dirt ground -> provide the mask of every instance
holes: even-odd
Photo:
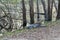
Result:
[[[53,26],[47,27],[37,28],[33,29],[29,30],[31,29],[25,31],[25,32],[20,33],[12,35],[12,36],[7,37],[7,36],[2,39],[3,40],[60,40],[60,25],[58,24]]]

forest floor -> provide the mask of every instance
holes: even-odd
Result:
[[[3,37],[1,37],[1,40],[60,40],[60,23],[56,23],[56,26],[55,24],[51,26],[49,23],[50,26],[48,27],[43,27],[39,28],[41,27],[32,29],[26,29],[22,31],[24,32],[13,32],[12,36],[11,33],[8,37],[8,35],[6,35]]]

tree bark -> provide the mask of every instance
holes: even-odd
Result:
[[[60,0],[58,0],[59,4],[58,2],[58,10],[57,19],[60,19]]]
[[[51,7],[51,2],[50,4],[51,0],[48,0],[48,21],[51,21],[52,19]]]
[[[37,20],[39,23],[39,4],[38,0],[37,1]]]
[[[23,17],[23,27],[24,29],[27,23],[26,18],[26,10],[24,0],[22,0],[22,5]]]
[[[45,1],[43,0],[41,0],[43,7],[45,16],[45,20],[47,20],[47,15],[46,8]]]
[[[30,12],[30,23],[33,24],[34,22],[34,11],[33,4],[33,0],[29,0]]]

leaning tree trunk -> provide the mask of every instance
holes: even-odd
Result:
[[[51,11],[50,0],[48,0],[48,21],[51,21],[52,19],[52,15]]]
[[[60,19],[60,0],[58,0],[59,4],[58,2],[58,10],[57,19]]]
[[[45,20],[47,20],[47,15],[46,8],[45,1],[43,0],[41,0],[43,7],[45,16]]]
[[[57,13],[58,11],[58,9],[56,5],[55,0],[53,0],[54,2],[54,6],[56,10]]]
[[[22,5],[23,9],[22,7],[23,13],[23,27],[24,29],[27,23],[26,18],[26,10],[24,0],[22,0]]]
[[[33,4],[33,0],[29,0],[30,12],[30,21],[32,25],[34,22],[34,11]]]

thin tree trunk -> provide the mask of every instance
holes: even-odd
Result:
[[[51,11],[50,0],[48,0],[48,21],[51,21],[52,19],[52,15]]]
[[[33,4],[33,0],[29,0],[30,12],[30,21],[32,25],[34,22],[34,11]]]
[[[22,7],[23,13],[23,27],[24,29],[27,23],[26,20],[26,10],[24,0],[22,0],[22,5],[23,9]]]
[[[56,5],[55,0],[54,0],[54,4],[56,11],[57,13],[58,11],[58,9]]]
[[[60,19],[60,0],[58,0],[59,4],[58,2],[58,10],[57,19]]]
[[[45,16],[45,20],[47,20],[47,16],[46,7],[45,2],[46,1],[42,0],[41,1],[43,5],[44,12]]]
[[[37,1],[37,20],[39,23],[39,5],[38,0]]]
[[[51,6],[50,10],[51,14],[53,13],[52,12],[54,0],[51,0]],[[53,15],[51,15],[51,16],[52,16]]]

